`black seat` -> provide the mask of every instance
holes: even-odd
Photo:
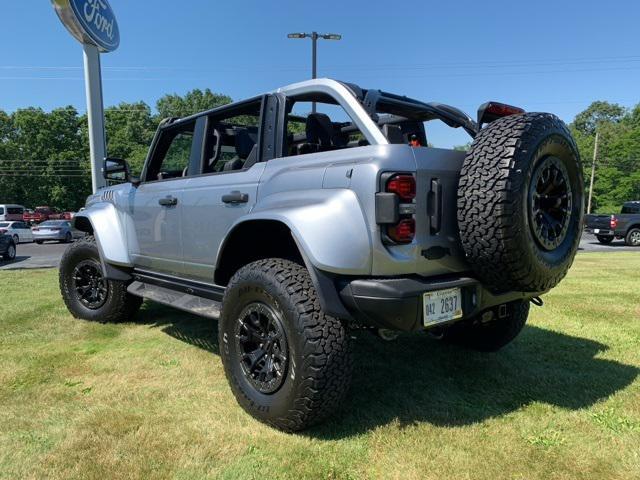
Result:
[[[298,145],[298,154],[314,153],[314,152],[331,150],[342,143],[342,139],[328,115],[321,113],[312,113],[307,116],[306,123],[306,142]]]
[[[257,133],[248,131],[247,129],[238,129],[235,133],[235,139],[234,137],[235,144],[236,156],[224,164],[223,171],[239,170],[243,168],[246,161],[255,149],[257,155],[257,144],[256,146]]]

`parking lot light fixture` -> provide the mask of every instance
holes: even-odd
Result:
[[[312,42],[312,79],[317,78],[317,43],[318,39],[333,40],[341,40],[342,36],[339,34],[329,33],[331,34],[320,34],[314,31],[310,33],[289,33],[286,37],[293,39],[298,39],[311,38]],[[312,112],[315,113],[316,111],[316,104],[314,101],[312,104]]]

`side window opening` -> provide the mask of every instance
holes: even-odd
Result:
[[[257,100],[210,116],[205,149],[205,153],[202,174],[219,173],[242,170],[249,168],[260,160],[259,146],[262,100]]]
[[[188,176],[187,175],[194,135],[195,121],[186,124],[168,127],[163,132],[154,152],[154,158],[150,165],[146,177],[146,181],[174,179]]]
[[[329,103],[320,97],[316,103],[317,111],[313,113],[311,99],[306,98],[302,100],[290,99],[285,120],[286,124],[286,136],[282,156],[291,156],[366,146],[370,144],[365,137],[341,106]],[[427,146],[427,142],[424,123],[395,115],[381,113],[375,117],[379,127],[390,144],[402,144],[416,147]]]

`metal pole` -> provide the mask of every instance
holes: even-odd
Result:
[[[595,169],[598,152],[599,134],[598,130],[596,129],[595,141],[591,172],[589,192],[588,199],[587,210],[587,214],[591,214],[592,199],[593,187],[594,183]]]
[[[101,74],[100,55],[98,48],[96,46],[83,44],[84,56],[84,63],[85,81],[90,148],[92,183],[92,189],[94,194],[99,188],[106,186],[106,182],[101,172],[103,160],[106,156],[106,150],[102,88]]]
[[[318,33],[314,31],[311,36],[312,42],[312,79],[317,79],[317,47]],[[312,113],[316,113],[316,102],[312,102]]]

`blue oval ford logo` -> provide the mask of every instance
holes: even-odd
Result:
[[[60,18],[72,35],[82,42],[96,45],[101,51],[108,52],[115,50],[119,45],[120,41],[119,28],[113,11],[107,0],[51,0]]]

